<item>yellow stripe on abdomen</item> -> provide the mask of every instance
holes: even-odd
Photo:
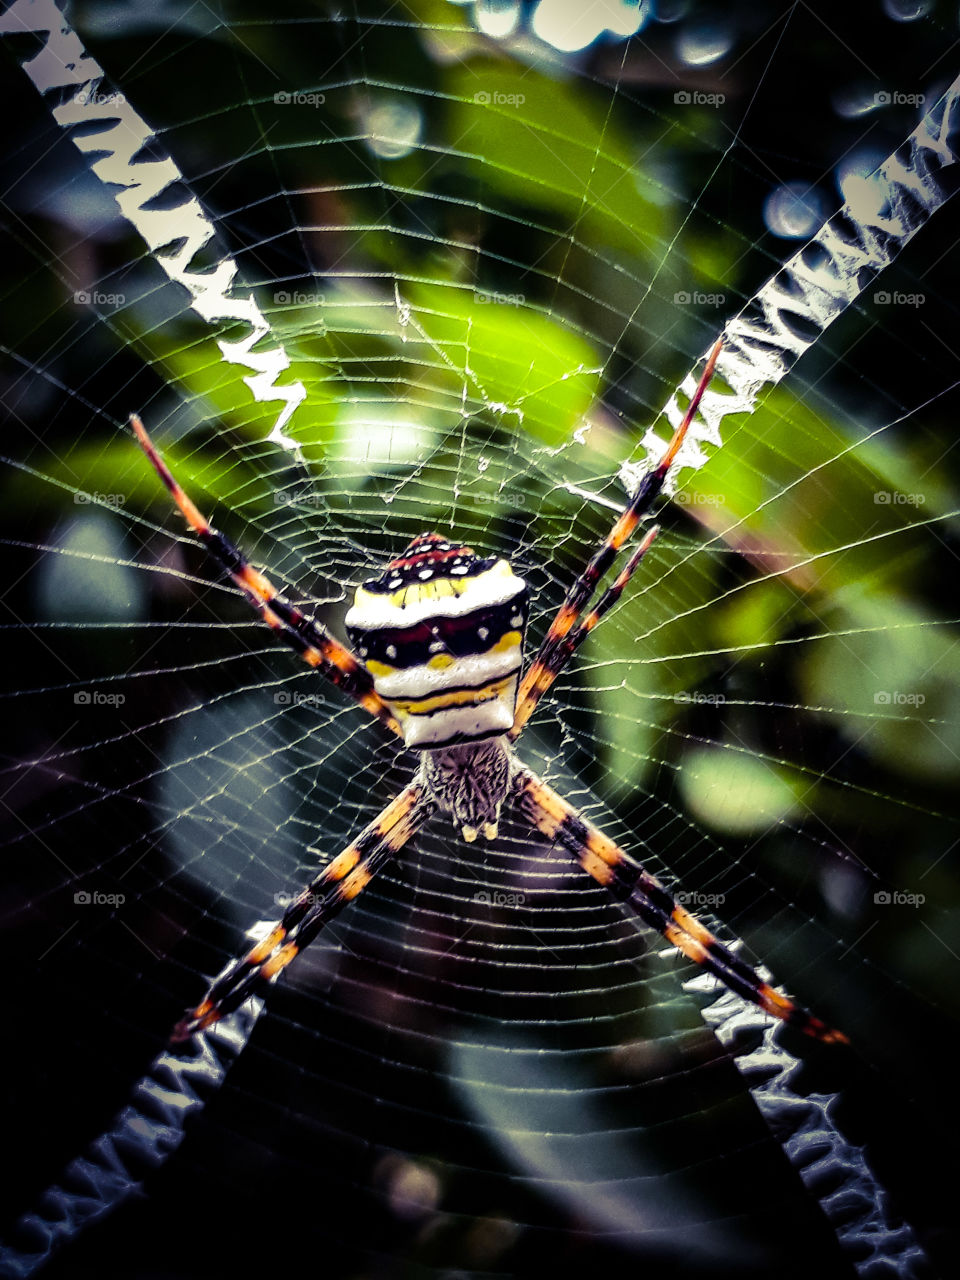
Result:
[[[393,700],[390,705],[395,712],[417,715],[427,714],[448,708],[475,705],[500,697],[508,688],[516,676],[512,675],[483,687],[474,689],[464,689],[447,693],[441,693],[428,698],[416,700]]]

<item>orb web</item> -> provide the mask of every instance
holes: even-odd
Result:
[[[534,641],[626,499],[617,476],[697,357],[796,247],[771,195],[801,183],[808,208],[837,208],[857,154],[892,155],[947,85],[938,20],[879,12],[869,28],[790,8],[759,21],[737,6],[721,29],[666,9],[626,42],[614,13],[602,41],[552,49],[549,7],[440,5],[330,11],[87,7],[73,25],[117,92],[153,132],[141,159],[174,158],[177,188],[143,207],[158,216],[195,199],[215,233],[191,269],[229,262],[270,332],[245,354],[281,349],[289,363],[274,382],[306,391],[284,423],[222,347],[249,339],[242,317],[202,310],[118,210],[115,198],[19,68],[40,45],[11,34],[5,104],[21,123],[7,159],[4,350],[5,742],[11,1024],[20,1047],[5,1064],[19,1191],[4,1208],[11,1227],[123,1107],[184,1007],[408,779],[414,763],[368,718],[277,646],[188,535],[122,424],[139,411],[194,501],[251,557],[338,634],[354,588],[426,528],[511,561],[534,588]],[[955,569],[955,262],[947,207],[847,309],[764,400],[678,488],[640,575],[539,709],[517,748],[526,760],[788,990],[855,1040],[855,1067],[730,1012],[714,1035],[716,993],[572,865],[508,816],[495,843],[466,846],[439,817],[272,988],[167,1158],[127,1151],[146,1193],[71,1239],[53,1267],[169,1267],[181,1276],[307,1257],[336,1275],[374,1268],[523,1274],[578,1258],[624,1270],[648,1259],[692,1275],[838,1273],[871,1255],[829,1201],[839,1159],[804,1180],[821,1140],[787,1136],[790,1108],[819,1098],[849,1160],[935,1254],[946,1234],[943,1194],[921,1160],[922,1117],[955,1104],[935,1055],[923,1052],[955,1019],[957,696]],[[780,1043],[800,1060],[779,1103],[759,1100]],[[879,1255],[924,1266],[915,1244],[889,1236]]]

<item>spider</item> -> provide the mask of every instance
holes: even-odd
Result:
[[[296,897],[267,935],[212,982],[203,1000],[174,1026],[171,1042],[183,1042],[222,1019],[277,976],[371,880],[437,810],[448,813],[465,841],[496,839],[501,808],[508,804],[552,843],[569,852],[592,877],[685,955],[707,969],[738,995],[808,1035],[829,1043],[847,1043],[847,1038],[782,994],[721,942],[652,875],[520,761],[512,747],[538,703],[582,643],[618,599],[658,534],[653,524],[595,605],[585,613],[616,558],[660,493],[713,372],[724,340],[715,342],[686,413],[658,464],[646,476],[604,541],[569,590],[528,670],[520,678],[530,590],[505,559],[483,558],[435,533],[422,533],[378,577],[362,583],[344,622],[357,656],[322,625],[284,598],[224,535],[215,530],[177,483],[136,415],[130,419],[135,436],[190,527],[271,628],[309,664],[421,754],[418,774],[344,850]]]

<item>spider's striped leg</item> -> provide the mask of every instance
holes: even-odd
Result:
[[[656,536],[656,528],[651,529],[614,583],[603,596],[595,609],[578,625],[581,614],[595,594],[600,582],[663,488],[665,481],[712,376],[722,345],[722,337],[711,348],[703,374],[682,420],[657,466],[647,473],[634,496],[616,522],[602,545],[570,588],[519,688],[514,723],[508,736],[513,740],[518,737],[540,699],[553,683],[579,645],[619,596]]]
[[[647,924],[659,932],[685,955],[707,969],[738,995],[808,1035],[829,1043],[849,1043],[845,1034],[831,1028],[768,984],[748,965],[721,943],[699,920],[678,903],[663,885],[595,826],[586,820],[532,771],[520,769],[515,780],[516,803],[523,816],[553,842],[566,848],[591,876],[629,906]]]
[[[335,639],[323,625],[286,600],[260,571],[249,564],[239,549],[209,523],[179,485],[158,452],[138,416],[132,415],[131,425],[137,440],[187,522],[208,550],[283,642],[292,648],[310,665],[398,734],[401,728],[384,701],[374,689],[372,676],[348,648]]]
[[[413,783],[403,790],[360,835],[344,850],[296,897],[267,936],[213,982],[203,1001],[179,1021],[170,1037],[173,1042],[183,1041],[229,1014],[266,982],[272,980],[313,940],[317,933],[365,888],[371,879],[415,833],[436,806],[424,797],[420,783]]]
[[[538,702],[585,639],[619,598],[634,572],[659,533],[659,526],[652,526],[617,577],[603,594],[597,604],[583,620],[557,639],[554,646],[545,656],[537,655],[520,686],[514,722],[508,736],[513,740],[518,737]]]

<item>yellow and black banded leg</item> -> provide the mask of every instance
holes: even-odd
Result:
[[[267,936],[213,982],[201,1004],[186,1013],[171,1033],[171,1042],[182,1042],[232,1012],[265,983],[271,981],[313,940],[320,930],[346,907],[419,828],[436,806],[425,798],[418,782],[404,789],[357,838],[332,861],[291,903]]]
[[[553,842],[567,849],[588,873],[689,958],[702,965],[738,995],[805,1034],[827,1043],[849,1043],[845,1034],[831,1028],[770,985],[720,941],[701,922],[676,901],[667,889],[654,877],[597,828],[583,818],[546,783],[529,770],[520,769],[515,780],[515,801],[520,811],[532,825]]]
[[[682,421],[657,466],[647,473],[637,491],[586,568],[573,584],[555,617],[519,688],[514,723],[508,735],[512,741],[518,737],[540,699],[550,687],[584,639],[618,598],[656,536],[657,528],[650,530],[612,586],[607,590],[594,610],[578,626],[578,620],[622,548],[660,493],[713,373],[722,345],[722,337],[713,345],[700,380]]]
[[[138,416],[132,415],[131,427],[140,445],[190,527],[209,551],[281,640],[297,652],[300,657],[397,734],[401,728],[384,701],[375,691],[371,675],[348,648],[335,639],[323,625],[286,600],[260,571],[250,565],[236,546],[210,524],[178,484],[157,450]]]

